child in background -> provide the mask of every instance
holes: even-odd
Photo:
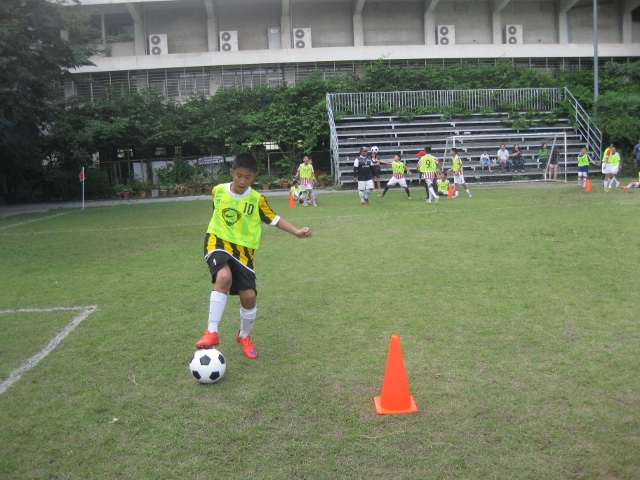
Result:
[[[483,150],[483,152],[481,156],[480,157],[481,166],[481,170],[484,171],[485,167],[488,167],[488,172],[492,174],[491,167],[491,159],[489,155],[487,150]]]
[[[438,196],[442,196],[447,197],[450,183],[447,179],[446,174],[442,171],[438,173],[438,178],[436,182],[437,188],[437,192]]]
[[[196,348],[212,348],[219,345],[218,327],[226,306],[228,294],[238,295],[240,299],[240,328],[236,334],[236,340],[241,345],[244,356],[255,359],[257,352],[249,334],[253,327],[257,312],[256,301],[257,294],[254,267],[254,251],[259,247],[261,232],[261,222],[277,227],[299,238],[309,238],[313,235],[308,227],[298,229],[272,211],[264,196],[250,187],[257,174],[257,161],[250,153],[241,153],[235,159],[230,170],[232,182],[215,186],[212,191],[213,203],[213,214],[206,233],[204,247],[204,258],[207,263],[214,284],[210,297],[208,326],[200,340],[196,344]]]
[[[292,187],[290,189],[290,193],[293,197],[295,201],[297,201],[302,204],[304,203],[304,199],[303,198],[301,189],[298,180],[294,180],[293,183]]]

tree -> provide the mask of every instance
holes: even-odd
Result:
[[[70,77],[69,69],[91,64],[89,57],[99,50],[92,38],[89,22],[75,7],[64,7],[59,3],[46,0],[3,0],[0,16],[0,196],[9,196],[15,199],[21,183],[28,182],[46,154],[41,147],[40,141],[50,119],[51,103],[58,95],[59,90],[65,79]]]

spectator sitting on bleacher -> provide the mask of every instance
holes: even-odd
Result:
[[[510,158],[511,154],[506,148],[505,144],[501,144],[500,148],[496,154],[500,173],[503,173],[505,166],[508,172],[512,172],[511,171],[513,167],[513,163]]]
[[[492,173],[491,168],[491,159],[487,152],[487,150],[483,150],[483,152],[481,156],[480,155],[481,169],[483,172],[485,167],[489,167],[488,168],[489,173]]]
[[[519,145],[515,144],[511,156],[513,158],[514,166],[514,172],[524,172],[524,158],[523,158],[521,150],[519,149]]]

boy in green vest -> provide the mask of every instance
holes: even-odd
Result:
[[[214,284],[210,299],[208,326],[202,337],[196,344],[196,348],[212,348],[219,345],[218,326],[225,309],[228,294],[240,296],[240,328],[236,334],[236,340],[241,345],[244,355],[249,358],[256,358],[257,351],[249,335],[256,317],[256,287],[254,267],[254,252],[259,246],[261,231],[261,222],[275,226],[300,238],[309,238],[313,235],[308,227],[298,229],[272,211],[264,196],[250,187],[257,174],[257,162],[250,153],[242,153],[236,157],[230,170],[232,182],[215,186],[212,191],[213,203],[213,214],[206,233],[204,247],[204,255]]]
[[[586,183],[588,175],[589,169],[589,164],[597,165],[592,159],[591,159],[587,153],[587,147],[582,147],[580,156],[578,154],[578,183],[577,188],[586,187]]]
[[[297,201],[303,205],[304,201],[301,190],[298,180],[294,180],[293,183],[292,187],[290,189],[290,193],[293,197],[295,201]]]
[[[379,197],[384,197],[390,187],[399,184],[405,190],[407,197],[411,200],[410,192],[404,176],[405,171],[410,175],[412,175],[411,170],[403,163],[399,154],[396,154],[392,162],[386,162],[379,160],[378,163],[391,165],[393,175],[391,179],[389,180],[382,193],[377,195]]]

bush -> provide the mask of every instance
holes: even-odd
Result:
[[[74,171],[72,172],[57,170],[52,170],[45,173],[42,187],[43,197],[45,201],[76,201],[82,199],[82,185],[78,177],[78,172]],[[107,172],[101,170],[85,169],[85,199],[98,199],[109,198],[111,194],[111,189],[109,179]]]

